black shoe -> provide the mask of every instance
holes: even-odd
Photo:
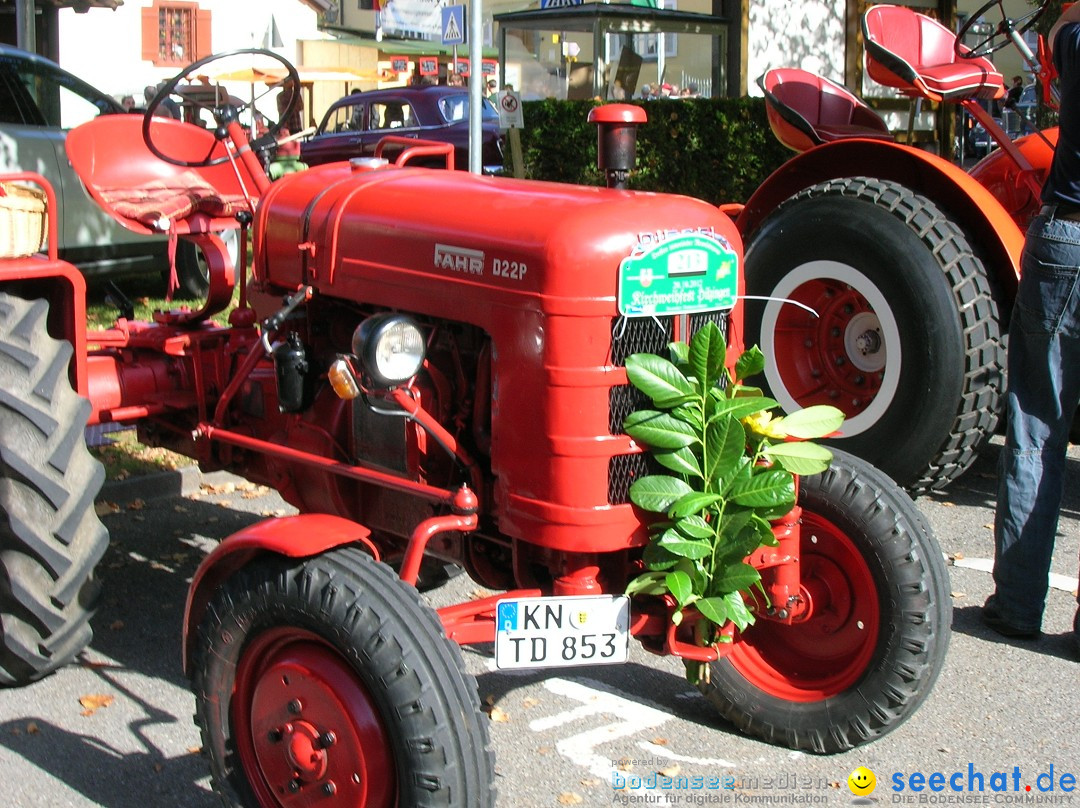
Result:
[[[1080,609],[1078,609],[1074,617],[1073,632],[1073,637],[1075,646],[1075,650],[1079,656],[1080,654]]]
[[[984,606],[981,613],[983,623],[1000,635],[1013,639],[1037,639],[1041,634],[1040,629],[1026,629],[1015,626],[1006,621],[990,598]]]

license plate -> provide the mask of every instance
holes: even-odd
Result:
[[[576,666],[623,663],[627,661],[629,640],[629,599],[625,596],[572,596],[527,598],[498,601],[496,614],[497,622],[495,654],[498,669]]]

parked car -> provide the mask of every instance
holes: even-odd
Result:
[[[0,171],[34,171],[44,176],[54,187],[58,204],[59,256],[78,266],[89,279],[134,272],[168,272],[166,237],[146,237],[129,230],[103,211],[88,194],[70,164],[65,149],[66,131],[102,114],[125,114],[123,107],[112,98],[42,56],[0,44]],[[177,272],[182,296],[197,296],[206,290],[205,264],[198,249],[182,240],[177,249]]]
[[[446,142],[455,147],[455,168],[468,169],[469,95],[466,87],[434,86],[404,87],[353,93],[335,102],[328,110],[314,135],[301,145],[301,158],[308,166],[372,155],[379,140],[388,135]],[[498,126],[498,111],[484,98],[482,118],[483,131],[481,160],[484,173],[501,173],[503,168],[503,145]],[[394,153],[388,150],[384,155],[392,158]]]

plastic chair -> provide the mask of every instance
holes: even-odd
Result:
[[[777,139],[790,149],[801,152],[821,144],[849,138],[894,139],[887,125],[877,113],[845,87],[824,77],[796,68],[776,68],[768,71],[757,80],[764,94],[769,123]]]
[[[865,39],[867,73],[878,83],[898,89],[905,95],[939,101],[955,101],[972,98],[993,99],[1004,97],[1006,93],[1003,76],[988,59],[983,57],[968,59],[958,55],[955,34],[936,20],[903,6],[879,5],[868,9],[863,17],[862,26]],[[969,50],[960,44],[961,53]]]

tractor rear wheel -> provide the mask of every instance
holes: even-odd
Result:
[[[300,561],[272,557],[250,564],[217,590],[199,632],[195,661],[196,717],[211,764],[214,787],[231,807],[270,808],[325,800],[326,804],[365,808],[424,805],[490,808],[494,804],[493,753],[473,681],[464,670],[461,652],[445,635],[434,611],[421,605],[417,592],[394,576],[389,567],[350,547]]]
[[[708,700],[743,731],[773,743],[817,753],[836,753],[878,738],[903,723],[929,694],[944,662],[950,630],[948,574],[941,552],[917,506],[892,481],[863,461],[838,451],[829,470],[800,480],[799,504],[802,508],[800,555],[802,585],[813,606],[808,619],[788,625],[762,619],[737,637],[729,655],[711,665],[709,682],[698,685]]]
[[[998,314],[985,269],[962,234],[931,201],[893,183],[863,177],[829,181],[798,193],[778,208],[752,237],[746,256],[748,294],[773,298],[747,303],[747,342],[759,344],[766,357],[766,385],[786,412],[819,403],[839,407],[847,416],[837,445],[873,463],[914,494],[945,486],[970,466],[983,442],[993,434],[998,418],[998,401],[1003,384],[1004,352]],[[817,313],[812,313],[785,300],[795,300]]]
[[[105,477],[103,467],[88,453],[83,436],[91,405],[75,393],[67,376],[72,352],[70,344],[49,337],[46,326],[48,303],[0,293],[0,685],[22,685],[39,679],[72,660],[92,639],[89,622],[100,592],[93,571],[108,545],[108,534],[94,510],[94,499]]]

